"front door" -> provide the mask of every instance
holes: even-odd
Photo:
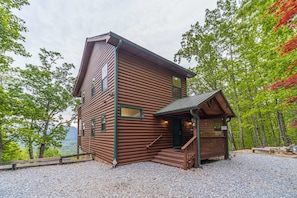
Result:
[[[173,147],[181,147],[182,145],[182,120],[179,118],[173,118],[172,123],[173,121],[172,131],[173,129]]]

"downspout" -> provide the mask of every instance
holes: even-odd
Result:
[[[114,86],[114,154],[113,167],[116,167],[118,159],[118,51],[122,44],[122,40],[120,39],[116,47],[115,48],[115,65]]]
[[[190,114],[197,119],[197,125],[196,123],[197,130],[196,128],[197,132],[197,150],[198,160],[197,158],[198,162],[198,167],[202,168],[201,161],[201,154],[200,149],[201,151],[200,146],[201,148],[200,143],[200,117],[193,112],[193,109],[190,109]]]
[[[227,159],[231,160],[230,159],[229,156],[229,152],[228,137],[228,122],[232,121],[231,120],[231,118],[229,117],[227,117],[226,122],[227,123],[226,126],[227,124],[226,128],[227,126],[226,131],[226,149]]]

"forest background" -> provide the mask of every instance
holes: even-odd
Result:
[[[190,30],[183,34],[181,48],[175,55],[175,61],[179,62],[184,59],[192,63],[195,67],[189,68],[198,75],[188,80],[188,95],[198,94],[221,88],[237,115],[228,125],[230,149],[243,149],[252,147],[288,145],[297,143],[296,117],[297,105],[297,82],[296,55],[297,39],[296,24],[297,2],[293,0],[244,0],[240,1],[232,0],[218,0],[216,9],[205,11],[205,24],[197,23],[191,26]],[[12,9],[20,9],[30,3],[26,0],[7,1],[1,1],[0,14],[1,47],[0,60],[0,161],[40,157],[50,157],[62,154],[58,149],[62,146],[72,121],[76,119],[75,110],[80,103],[71,96],[75,78],[70,71],[74,68],[73,64],[62,62],[63,58],[60,53],[46,50],[42,48],[39,55],[40,65],[27,64],[24,69],[12,67],[13,59],[10,54],[28,57],[30,56],[22,44],[26,40],[22,33],[27,31],[24,21],[13,14]],[[74,110],[72,118],[66,120],[61,113],[70,109]],[[22,149],[19,143],[25,146]]]

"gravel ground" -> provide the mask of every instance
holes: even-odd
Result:
[[[241,197],[239,198],[248,197],[289,197],[297,197],[297,158],[287,158],[257,154],[236,154],[236,156],[230,160],[223,160],[210,163],[203,165],[203,169],[191,169],[187,171],[181,169],[149,162],[137,163],[130,165],[122,166],[112,169],[110,165],[94,161],[65,165],[59,165],[22,169],[14,171],[0,171],[0,198],[9,197],[13,198],[20,197],[92,197]]]

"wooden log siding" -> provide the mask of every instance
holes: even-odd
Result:
[[[96,156],[97,157],[106,161],[112,164],[113,158],[114,134],[114,98],[108,94],[114,93],[114,46],[107,44],[104,42],[97,42],[94,46],[89,62],[88,67],[83,84],[82,85],[81,90],[85,90],[85,103],[81,107],[81,114],[82,120],[85,124],[85,136],[81,136],[82,152],[95,152]],[[108,88],[103,94],[101,91],[101,68],[106,62],[108,65]],[[106,132],[102,133],[101,130],[101,115],[106,113]],[[95,137],[91,139],[91,119],[95,119]],[[95,76],[95,95],[92,99],[91,94],[91,81]]]
[[[135,162],[151,160],[159,149],[164,148],[172,148],[172,134],[171,127],[172,123],[169,119],[167,128],[161,125],[162,119],[156,119],[152,114],[175,100],[172,96],[172,75],[178,76],[180,75],[171,72],[149,62],[121,51],[119,52],[119,105],[126,105],[139,107],[143,108],[144,118],[142,119],[128,118],[121,118],[119,109],[118,130],[118,164],[126,164]],[[147,152],[146,145],[148,144],[161,134],[162,134],[162,138],[152,147],[152,151],[155,147],[156,152]],[[186,86],[185,77],[182,77],[182,96],[186,97]]]

